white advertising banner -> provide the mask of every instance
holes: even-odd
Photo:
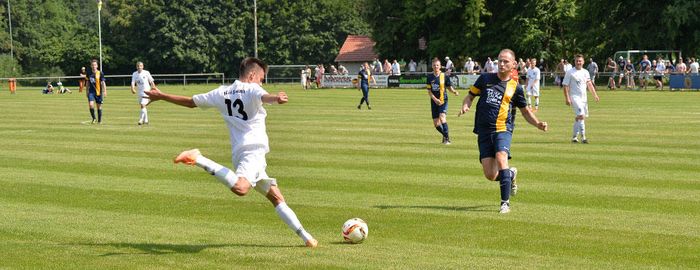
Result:
[[[357,87],[357,75],[324,75],[322,78],[322,86],[325,88],[352,88]],[[388,84],[388,75],[373,75],[376,82],[376,87],[386,88]],[[370,87],[375,87],[372,81],[370,81]]]
[[[461,88],[470,88],[474,83],[479,76],[480,75],[476,75],[470,74],[472,75],[457,75],[458,81],[458,87]]]

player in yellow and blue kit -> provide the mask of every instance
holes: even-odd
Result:
[[[91,71],[88,75],[88,91],[86,92],[89,103],[89,107],[90,113],[92,117],[92,123],[94,124],[96,120],[95,115],[95,102],[97,105],[98,115],[97,122],[101,124],[102,116],[102,106],[104,97],[106,97],[107,91],[104,74],[97,68],[98,64],[96,59],[91,60]]]
[[[516,81],[511,78],[511,71],[516,65],[514,52],[508,49],[504,49],[498,55],[498,73],[487,73],[480,75],[465,98],[459,116],[469,111],[476,96],[480,96],[476,106],[475,122],[473,132],[478,135],[478,142],[480,154],[480,159],[485,177],[492,181],[498,180],[500,182],[501,202],[500,213],[510,213],[510,204],[509,200],[511,193],[517,192],[517,186],[515,181],[517,174],[517,169],[508,165],[512,135],[514,129],[515,107],[519,108],[526,121],[541,130],[546,131],[548,126],[546,122],[539,121],[527,106],[527,104],[522,87]]]
[[[431,107],[432,117],[436,130],[441,133],[443,137],[442,142],[444,144],[450,144],[449,131],[446,119],[448,97],[446,90],[448,90],[456,95],[460,95],[452,86],[450,77],[440,71],[441,63],[438,58],[434,58],[432,62],[433,73],[427,75],[427,90],[431,100]]]
[[[362,104],[366,101],[367,108],[371,110],[371,109],[368,97],[369,93],[369,84],[371,79],[376,86],[376,81],[372,75],[369,65],[366,61],[362,66],[362,68],[358,74],[358,84],[359,90],[361,90],[363,95],[357,108],[357,109],[361,109]]]

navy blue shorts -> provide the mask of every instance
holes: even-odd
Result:
[[[478,143],[480,154],[479,159],[488,158],[488,157],[495,158],[496,153],[502,151],[507,151],[509,160],[511,158],[510,154],[510,150],[512,138],[512,132],[497,132],[485,134],[478,134]]]
[[[432,118],[435,119],[440,117],[438,116],[442,113],[445,113],[446,115],[448,106],[447,104],[447,100],[441,105],[437,105],[432,99],[430,100],[431,106]]]
[[[96,93],[90,92],[88,94],[88,100],[90,101],[94,101],[98,104],[103,104],[103,97],[101,95],[99,96],[96,95]]]

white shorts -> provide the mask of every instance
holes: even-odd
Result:
[[[540,94],[540,92],[539,85],[535,86],[528,86],[527,89],[527,95],[530,96],[539,96]]]
[[[245,177],[255,189],[264,194],[269,190],[270,186],[277,186],[276,179],[269,177],[266,172],[266,157],[265,159],[266,152],[262,149],[257,149],[253,150],[245,150],[238,154],[233,154],[233,164],[236,169],[236,177]]]
[[[143,105],[147,105],[150,101],[151,100],[147,97],[143,97],[139,96],[138,99],[137,98],[139,104]]]
[[[581,116],[587,117],[589,116],[587,102],[582,101],[572,100],[571,106],[576,116]]]

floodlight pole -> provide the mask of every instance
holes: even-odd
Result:
[[[257,24],[257,0],[252,1],[254,2],[254,57],[257,58],[258,56],[258,43]]]
[[[8,20],[9,24],[10,40],[10,55],[13,60],[13,43],[12,28],[11,17],[10,0],[8,0],[7,4],[8,8]],[[14,61],[13,62],[14,64]]]
[[[99,45],[99,55],[100,67],[100,71],[103,71],[102,66],[102,49],[101,30],[101,14],[100,16],[102,5],[102,0],[98,0],[98,25]]]

